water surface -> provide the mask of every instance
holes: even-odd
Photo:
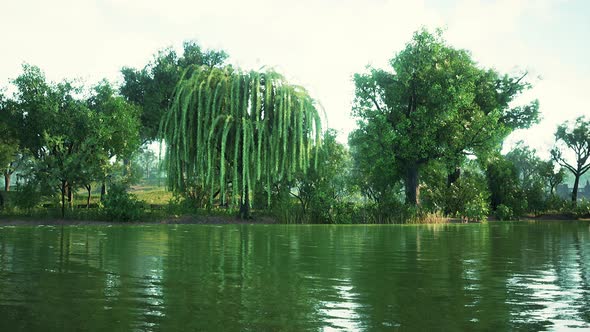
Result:
[[[550,330],[571,328],[590,329],[590,222],[541,222],[537,223],[497,223],[469,225],[386,226],[192,225],[13,227],[0,227],[0,331],[314,331],[349,330],[371,331],[394,330]]]

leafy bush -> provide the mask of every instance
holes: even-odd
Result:
[[[127,187],[123,184],[118,183],[112,185],[103,203],[105,212],[108,219],[115,221],[132,221],[140,219],[144,210],[144,206],[143,202],[136,200],[138,199],[134,195],[127,192]]]
[[[442,207],[446,214],[457,217],[465,218],[469,220],[478,221],[486,219],[489,212],[489,199],[490,195],[486,187],[486,182],[484,177],[480,174],[472,172],[467,172],[458,179],[458,180],[442,190],[442,194],[439,195]]]
[[[513,212],[513,217],[517,218],[523,215],[527,212],[528,208],[527,196],[520,183],[518,170],[515,164],[510,160],[503,156],[499,156],[487,166],[486,175],[489,189],[491,194],[490,198],[492,208],[496,208],[502,204],[511,208]],[[531,193],[535,197],[539,192]],[[539,209],[535,205],[534,209]]]
[[[328,195],[325,191],[317,190],[311,197],[309,204],[308,210],[309,218],[315,223],[325,223],[323,224],[339,223],[338,217],[336,212],[334,208],[339,202],[334,199]]]
[[[166,213],[170,215],[175,215],[175,216],[187,214],[196,214],[198,209],[199,204],[192,198],[187,195],[183,196],[181,195],[175,194],[169,201],[166,207]]]
[[[270,202],[268,199],[268,194],[262,186],[257,189],[254,194],[253,208],[257,210],[264,210],[276,219],[280,223],[292,224],[293,223],[305,223],[309,222],[309,216],[303,213],[303,209],[300,202],[295,199],[290,193],[290,186],[280,183],[271,187],[271,193]]]
[[[18,186],[16,191],[12,198],[13,198],[12,202],[15,207],[26,210],[30,210],[40,205],[42,198],[43,198],[41,194],[38,190],[36,184],[32,182],[28,182]]]
[[[385,197],[377,204],[372,205],[372,218],[371,223],[385,224],[394,223],[403,223],[416,217],[418,212],[417,208],[412,206],[408,206],[404,204],[399,200],[394,197]]]
[[[530,187],[525,190],[528,211],[533,213],[537,215],[542,211],[547,210],[547,196],[542,182],[536,181]]]
[[[525,192],[523,190],[519,190],[512,194],[506,204],[508,206],[512,208],[514,218],[518,219],[522,216],[525,215],[528,209],[528,203]]]
[[[513,219],[513,212],[511,208],[503,204],[500,204],[496,209],[496,218],[499,220],[509,220]]]
[[[546,210],[549,211],[555,211],[553,212],[561,211],[568,206],[568,201],[560,197],[555,194],[551,194],[547,199],[546,204]]]
[[[350,224],[357,223],[361,221],[358,217],[359,206],[352,202],[337,202],[334,207],[334,216],[333,220],[337,223],[342,224]]]
[[[583,199],[579,201],[578,200],[577,204],[572,210],[574,217],[579,218],[586,218],[590,217],[590,201],[586,200],[587,199]]]
[[[486,221],[489,213],[489,209],[487,197],[485,197],[483,193],[478,193],[475,198],[465,204],[463,215],[465,217],[470,221]]]

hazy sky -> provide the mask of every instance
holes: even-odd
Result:
[[[274,67],[295,83],[305,86],[326,110],[330,127],[340,130],[343,142],[356,123],[350,116],[353,93],[352,74],[362,72],[367,64],[383,68],[421,26],[446,28],[446,38],[454,47],[469,49],[481,66],[494,68],[502,72],[529,71],[535,87],[524,99],[540,99],[543,121],[532,129],[512,134],[509,143],[522,138],[546,157],[557,124],[583,114],[590,115],[588,100],[590,84],[590,1],[582,0],[443,0],[386,1],[308,0],[291,1],[269,0],[232,1],[228,0],[193,1],[119,0],[74,1],[66,0],[3,0],[0,4],[0,86],[5,86],[20,73],[23,61],[40,66],[51,81],[79,77],[92,84],[104,77],[116,82],[121,80],[119,71],[122,66],[143,67],[158,49],[168,46],[180,47],[184,40],[193,39],[206,48],[222,49],[230,54],[230,62],[246,69],[256,69],[264,65]]]

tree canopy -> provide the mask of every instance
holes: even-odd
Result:
[[[157,137],[161,118],[171,105],[174,92],[177,84],[181,78],[183,71],[191,65],[203,65],[209,67],[219,67],[224,63],[228,56],[224,51],[210,50],[203,50],[196,42],[188,41],[183,44],[183,52],[180,57],[173,48],[167,48],[159,51],[149,63],[143,69],[138,69],[127,67],[122,68],[123,82],[120,90],[125,99],[139,107],[141,124],[140,131],[140,136],[143,143],[153,141]]]
[[[162,136],[166,144],[166,155],[169,185],[173,190],[197,194],[207,188],[210,205],[218,191],[221,204],[226,204],[227,184],[231,184],[232,203],[248,208],[251,193],[257,185],[265,187],[270,199],[270,184],[285,178],[291,178],[297,170],[305,171],[309,166],[314,146],[316,154],[321,134],[320,118],[315,102],[302,87],[288,84],[283,77],[273,71],[257,72],[242,72],[229,67],[222,69],[203,66],[188,67],[176,89],[172,106],[164,118],[162,125]]]

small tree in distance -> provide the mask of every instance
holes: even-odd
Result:
[[[576,205],[580,177],[590,169],[590,164],[588,161],[590,157],[590,122],[583,117],[578,117],[573,124],[566,122],[558,126],[555,136],[556,140],[556,146],[550,151],[553,158],[557,163],[571,172],[574,176],[574,183],[572,191],[572,203]],[[575,161],[574,163],[567,161],[563,154],[563,145],[574,153]]]

